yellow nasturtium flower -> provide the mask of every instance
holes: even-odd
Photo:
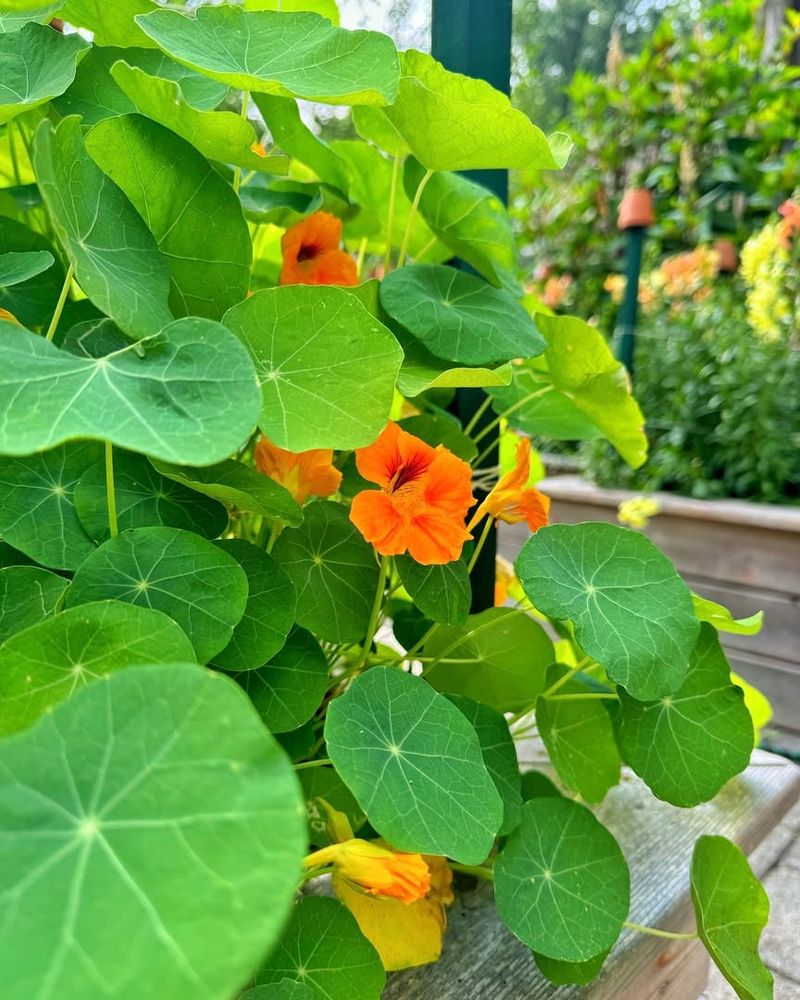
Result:
[[[330,845],[308,855],[305,860],[305,868],[315,868],[332,864],[337,877],[360,891],[379,897],[399,900],[403,903],[408,904],[420,899],[428,892],[431,882],[428,866],[419,854],[394,851],[377,843],[354,838]]]
[[[660,507],[658,501],[650,497],[638,496],[619,503],[617,518],[620,523],[632,528],[640,530],[646,527],[652,517],[659,513]]]

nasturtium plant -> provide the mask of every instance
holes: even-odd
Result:
[[[0,18],[0,959],[3,997],[333,1000],[380,997],[389,971],[435,961],[447,946],[447,912],[462,877],[494,881],[498,915],[553,983],[588,983],[599,971],[629,917],[629,869],[618,843],[592,811],[631,768],[656,796],[681,807],[707,801],[745,768],[764,709],[731,673],[716,631],[755,632],[761,624],[692,593],[663,554],[643,534],[610,524],[550,524],[529,438],[604,438],[634,467],[646,457],[642,417],[623,369],[598,330],[571,316],[548,316],[523,290],[509,214],[497,196],[456,170],[562,167],[570,147],[564,135],[546,136],[490,84],[451,72],[424,52],[398,52],[389,36],[340,28],[334,0],[156,4],[148,0],[17,0]],[[756,955],[766,898],[736,847],[719,837],[699,840],[690,872],[698,936],[741,997],[768,997],[769,975]],[[515,568],[497,574],[495,607],[487,606],[481,556],[499,521],[530,531]],[[304,122],[298,100],[337,105],[358,138],[328,141]],[[517,747],[535,731],[551,765],[537,773],[521,769]]]

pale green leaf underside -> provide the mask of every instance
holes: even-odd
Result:
[[[461,712],[422,680],[395,668],[374,667],[356,680],[346,693],[329,704],[324,734],[329,757],[378,832],[398,849],[448,856],[470,865],[484,861],[503,820],[503,804],[484,763],[477,735]]]
[[[102,457],[102,449],[95,442],[75,442],[32,455],[23,457],[0,456],[0,537],[39,563],[56,569],[76,569],[95,548],[93,541],[82,527],[76,512],[74,494],[78,481],[88,468]]]
[[[279,945],[256,973],[255,979],[257,984],[280,983],[288,979],[311,987],[314,996],[334,1000],[379,1000],[385,981],[385,974],[377,952],[362,934],[354,917],[338,900],[318,897],[304,897],[297,902]]]
[[[603,435],[600,429],[577,405],[575,401],[553,387],[548,374],[546,364],[541,358],[534,361],[513,366],[511,377],[504,387],[488,389],[488,394],[493,398],[493,408],[497,414],[508,412],[509,426],[530,436],[542,436],[557,440],[593,440]]]
[[[734,618],[730,610],[722,605],[693,593],[692,598],[695,614],[700,621],[709,623],[718,631],[735,634],[748,635],[754,635],[759,633],[763,625],[764,615],[763,611],[759,611],[747,617],[738,619]]]
[[[742,1000],[773,1000],[773,977],[758,955],[759,938],[769,918],[769,900],[764,889],[753,873],[745,856],[737,846],[720,836],[703,836],[696,843],[691,866],[691,892],[699,935],[717,966]]]
[[[54,262],[54,256],[49,251],[32,251],[26,252],[0,254],[0,294],[9,287],[31,279],[49,268]]]
[[[704,624],[692,655],[690,669],[682,686],[673,694],[653,702],[638,702],[621,690],[620,740],[625,759],[657,796],[675,805],[689,807],[711,799],[729,779],[747,767],[754,742],[753,725],[742,691],[731,682],[730,668],[712,625]]]
[[[173,322],[145,342],[127,347],[100,358],[78,357],[17,326],[0,323],[0,407],[6,417],[0,425],[0,453],[24,455],[76,438],[107,439],[118,445],[168,461],[207,463],[223,460],[249,436],[259,411],[259,394],[248,354],[228,331],[211,320],[189,317]]]
[[[244,570],[248,583],[248,596],[244,614],[235,627],[232,638],[226,647],[214,657],[214,665],[230,671],[249,670],[260,667],[283,647],[295,619],[296,603],[295,589],[289,577],[279,563],[260,548],[240,538],[230,538],[216,543],[221,550],[233,558]]]
[[[397,101],[383,112],[424,167],[434,171],[490,168],[555,169],[563,165],[563,156],[555,155],[545,135],[521,112],[512,107],[509,98],[484,81],[450,72],[429,55],[412,49],[403,53],[401,59],[402,72]]]
[[[222,505],[211,499],[159,474],[144,456],[118,450],[112,455],[118,528],[121,532],[136,527],[161,526],[187,529],[207,538],[215,538],[224,532],[228,524],[228,513]],[[98,462],[88,468],[81,477],[74,491],[75,508],[82,526],[89,536],[99,543],[110,537],[105,462]]]
[[[173,318],[168,308],[169,272],[167,259],[162,255],[141,217],[116,185],[100,170],[86,152],[82,139],[80,120],[74,116],[64,119],[56,129],[45,119],[35,133],[34,160],[38,184],[60,242],[73,265],[78,283],[87,296],[129,336],[137,338],[156,333]]]
[[[32,997],[103,997],[126,1000],[134,996],[163,996],[175,1000],[217,1000],[234,995],[282,930],[299,876],[305,841],[299,789],[288,762],[235,684],[197,665],[137,666],[85,687],[29,729],[0,745],[0,801],[4,818],[0,850],[0,956],[5,1000],[28,1000]]]
[[[504,364],[495,368],[479,367],[460,367],[436,357],[420,343],[407,335],[399,338],[405,356],[397,379],[397,387],[404,396],[414,397],[430,388],[448,388],[505,386],[510,383],[512,375],[512,365]]]
[[[338,503],[321,501],[313,503],[306,509],[305,520],[299,527],[284,530],[274,545],[273,554],[291,579],[297,592],[297,622],[324,640],[332,642],[353,642],[364,638],[378,581],[378,567],[372,547],[366,543],[349,519],[347,508]]]
[[[146,13],[154,9],[154,4],[149,0],[69,0],[61,4],[62,16],[70,23],[92,31],[96,44],[106,46],[153,46],[153,42],[137,25],[134,19],[137,15]]]
[[[521,357],[533,357],[542,353],[546,345],[528,313],[510,294],[458,269],[441,265],[421,264],[394,270],[381,282],[380,293],[381,304],[389,315],[400,324],[438,358],[467,365],[493,364]]]
[[[234,679],[244,688],[268,729],[275,733],[289,732],[296,729],[309,720],[320,706],[329,684],[329,670],[326,658],[314,636],[302,629],[294,629],[280,650],[266,663],[256,669],[237,674]]]
[[[620,755],[615,739],[610,716],[601,700],[555,700],[539,697],[536,708],[536,720],[539,733],[558,776],[565,786],[580,794],[585,802],[600,803],[608,792],[620,780]],[[570,681],[558,688],[557,695],[587,694],[587,688],[578,681]],[[547,688],[560,680],[568,668],[559,664],[549,668],[547,676]]]
[[[628,464],[635,468],[642,465],[647,455],[647,439],[644,432],[644,417],[631,392],[630,380],[624,367],[613,355],[601,332],[579,318],[570,316],[547,316],[538,313],[535,321],[548,343],[545,357],[552,384],[595,424]]]
[[[234,628],[243,615],[248,595],[247,575],[233,558],[213,544],[190,532],[171,528],[149,527],[129,530],[107,541],[80,566],[67,596],[67,606],[75,606],[108,598],[156,609],[170,616],[188,635],[200,663],[207,663],[230,642]]]
[[[175,59],[240,90],[313,100],[334,104],[388,104],[396,97],[399,74],[398,54],[390,38],[377,32],[351,31],[333,27],[329,21],[310,13],[277,13],[269,11],[246,11],[228,4],[222,7],[203,7],[192,18],[176,11],[157,11],[136,19],[140,27],[165,51]]]
[[[51,616],[68,586],[68,580],[37,566],[7,566],[0,569],[0,642],[4,642],[15,634]],[[5,662],[0,677],[0,685],[5,677]]]
[[[162,612],[113,601],[100,601],[64,611],[10,638],[0,649],[3,666],[0,676],[0,734],[5,734],[26,728],[55,704],[69,697],[86,684],[119,669],[142,663],[190,662],[195,658],[191,643],[178,625]]]
[[[189,104],[177,82],[150,75],[142,69],[120,61],[112,67],[112,77],[140,113],[170,129],[190,143],[208,159],[236,165],[246,169],[274,173],[285,173],[287,163],[285,157],[274,155],[261,157],[250,149],[257,138],[252,125],[234,112],[227,111],[201,110]]]
[[[125,194],[144,220],[169,264],[171,280],[170,308],[175,316],[200,316],[218,320],[229,307],[245,298],[249,288],[253,246],[237,195],[231,186],[193,146],[162,125],[137,114],[108,118],[94,126],[85,139],[86,149],[101,169]]]
[[[261,385],[262,407],[259,426],[276,445],[295,451],[323,448],[349,449],[368,445],[379,435],[389,418],[395,384],[403,353],[393,335],[350,293],[340,288],[295,285],[263,290],[226,312],[224,322],[250,350]]]
[[[63,35],[42,24],[32,22],[13,32],[0,32],[0,124],[4,124],[17,116],[42,104],[65,91],[74,78],[78,60],[90,50],[88,44],[78,35]]]
[[[610,524],[592,522],[574,525],[556,524],[539,530],[524,546],[516,562],[518,576],[529,599],[537,609],[554,618],[573,622],[577,641],[586,652],[604,666],[609,676],[635,698],[647,700],[671,694],[679,688],[689,668],[689,660],[699,629],[688,589],[668,559],[642,534]]]
[[[152,459],[152,464],[161,474],[198,492],[204,494],[240,511],[255,513],[267,518],[279,519],[290,525],[298,525],[302,520],[302,510],[285,488],[253,468],[233,459],[228,459],[214,465],[201,467],[179,466]]]
[[[546,797],[533,799],[522,806],[522,824],[511,835],[494,866],[496,904],[501,917],[512,932],[530,948],[551,958],[572,962],[586,961],[614,944],[628,914],[630,883],[628,867],[615,839],[587,808],[567,799]]]
[[[426,678],[435,689],[444,693],[463,695],[502,712],[520,710],[532,704],[545,685],[545,672],[555,658],[553,643],[539,624],[527,613],[508,608],[492,608],[469,617],[463,625],[452,627],[439,627],[425,644],[425,656],[443,656],[443,661],[428,668]]]

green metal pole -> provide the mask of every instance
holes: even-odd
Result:
[[[635,333],[638,311],[638,297],[641,268],[646,226],[631,226],[626,231],[626,284],[624,297],[620,310],[616,334],[617,344],[617,355],[632,377],[634,365]]]
[[[450,70],[485,80],[498,90],[510,94],[511,39],[512,33],[512,0],[432,0],[432,55]],[[485,544],[471,573],[472,591],[472,612],[479,612],[494,605],[496,539],[494,531]],[[504,202],[508,201],[508,176],[505,170],[475,170],[465,172],[466,176],[487,188]],[[465,425],[484,401],[485,395],[481,389],[458,389],[453,410]],[[495,467],[500,459],[496,446],[485,457],[481,467]],[[488,409],[476,426],[478,432],[493,419]],[[478,491],[479,503],[485,495]]]

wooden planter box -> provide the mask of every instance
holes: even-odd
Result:
[[[800,731],[800,509],[730,500],[710,501],[696,500],[665,493],[657,493],[662,512],[652,519],[645,532],[672,560],[693,591],[727,606],[739,618],[763,609],[765,616],[763,629],[758,636],[722,635],[732,668],[763,691],[773,704],[775,723],[784,728]],[[578,476],[551,477],[538,485],[552,498],[552,521],[572,523],[595,520],[615,522],[618,504],[638,494],[629,491],[602,489]],[[522,525],[506,528],[501,537],[501,552],[512,561],[528,534]]]

